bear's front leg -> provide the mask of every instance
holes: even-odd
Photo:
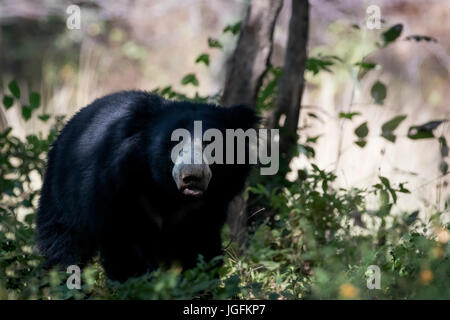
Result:
[[[205,231],[201,232],[194,232],[185,237],[191,241],[185,241],[186,245],[183,250],[179,250],[180,258],[182,263],[183,271],[194,267],[198,264],[199,255],[203,256],[205,262],[208,262],[212,259],[223,254],[221,244],[221,239],[220,232]],[[223,260],[218,260],[214,267],[221,265],[222,261]]]
[[[153,263],[149,259],[149,258],[139,246],[131,242],[107,241],[102,246],[100,250],[100,259],[106,274],[109,279],[124,282],[131,277],[137,277],[156,269]]]

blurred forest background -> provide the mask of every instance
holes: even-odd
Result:
[[[239,256],[239,250],[227,247],[229,260],[220,272],[220,281],[205,276],[201,265],[189,275],[159,271],[150,283],[139,278],[112,289],[104,284],[105,280],[97,264],[85,272],[86,287],[76,292],[64,289],[65,273],[38,271],[39,258],[32,249],[33,218],[48,144],[64,121],[96,98],[114,91],[129,89],[154,90],[175,98],[182,96],[218,101],[222,93],[227,69],[239,35],[240,23],[245,17],[250,0],[203,0],[165,1],[148,0],[94,1],[36,0],[0,0],[0,90],[4,104],[0,109],[0,131],[11,130],[1,136],[2,162],[0,240],[0,298],[190,298],[211,290],[213,297],[268,298],[450,298],[450,280],[448,155],[450,83],[450,2],[443,0],[310,0],[308,56],[299,125],[298,151],[283,182],[272,183],[252,178],[247,196],[252,200],[250,209],[276,212],[253,222],[246,251]],[[292,1],[285,0],[274,29],[270,69],[265,76],[257,107],[263,116],[275,101],[277,83],[284,63]],[[382,286],[378,291],[365,288],[368,265],[379,265],[382,270]],[[81,6],[81,29],[70,30],[66,25],[67,9],[72,3]],[[381,29],[368,30],[366,10],[371,4],[381,7]],[[386,32],[399,23],[403,29],[391,40],[386,40]],[[23,240],[18,236],[17,229],[24,231]]]

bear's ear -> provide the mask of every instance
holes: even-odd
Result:
[[[232,129],[236,129],[240,128],[244,130],[251,128],[256,128],[262,119],[256,114],[255,110],[245,105],[234,105],[232,106],[223,108],[225,112],[225,120],[226,128]]]

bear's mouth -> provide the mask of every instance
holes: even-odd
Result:
[[[184,186],[181,191],[184,195],[191,197],[199,198],[203,196],[204,192],[204,191],[196,186],[190,185],[186,186]]]

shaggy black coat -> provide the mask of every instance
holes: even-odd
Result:
[[[153,94],[137,91],[127,91],[113,94],[98,99],[80,111],[67,123],[49,152],[47,168],[42,190],[37,218],[37,237],[39,250],[45,257],[48,266],[58,265],[66,266],[75,264],[81,266],[86,263],[97,253],[108,277],[120,281],[151,271],[159,266],[179,263],[184,268],[194,267],[199,253],[208,259],[221,254],[221,242],[220,231],[225,221],[227,209],[230,202],[243,188],[250,169],[250,165],[211,165],[212,177],[208,188],[201,199],[189,199],[179,192],[171,175],[173,164],[170,157],[172,147],[176,142],[171,141],[171,132],[178,127],[192,130],[194,120],[202,120],[203,129],[216,128],[224,132],[226,128],[240,128],[245,129],[257,126],[258,118],[252,110],[242,106],[225,108],[209,104],[170,101]]]

